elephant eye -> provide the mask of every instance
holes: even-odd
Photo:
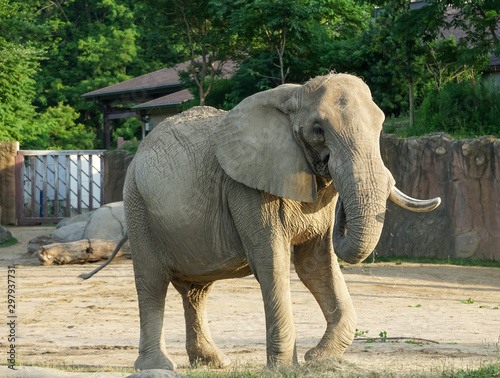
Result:
[[[313,133],[317,135],[323,136],[324,135],[324,131],[322,127],[318,124],[315,124],[313,127]]]

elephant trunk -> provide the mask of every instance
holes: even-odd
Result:
[[[386,197],[377,199],[370,203],[354,204],[352,200],[347,202],[340,198],[337,205],[333,238],[334,250],[338,257],[347,262],[353,264],[361,262],[369,256],[374,249],[378,242],[382,231],[385,213],[385,207]],[[361,197],[367,197],[361,194]]]
[[[431,211],[437,207],[441,201],[439,197],[428,200],[417,200],[406,195],[396,188],[391,173],[384,168],[377,170],[372,166],[364,169],[364,174],[354,171],[346,172],[344,168],[344,174],[338,182],[338,189],[340,197],[337,205],[333,235],[334,250],[338,257],[349,263],[359,263],[370,255],[378,243],[383,227],[387,197],[403,208],[416,212],[426,212]]]
[[[330,170],[334,184],[340,196],[337,205],[333,235],[333,242],[334,250],[338,257],[349,263],[359,263],[370,255],[378,243],[383,227],[387,199],[394,184],[394,179],[383,163],[381,158],[377,158],[375,151],[371,154],[376,158],[368,158],[364,156],[352,157],[345,159],[343,164],[331,165]]]

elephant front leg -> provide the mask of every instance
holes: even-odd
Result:
[[[318,238],[294,247],[294,260],[296,272],[304,284],[311,292],[319,304],[327,322],[327,327],[324,335],[316,347],[306,352],[305,359],[309,360],[341,356],[347,347],[352,343],[355,332],[357,317],[336,257],[333,252],[331,237],[325,235],[322,239]]]
[[[210,282],[206,284],[196,284],[188,282],[173,280],[172,283],[182,296],[185,315],[186,333],[186,347],[190,362],[193,365],[199,362],[217,368],[225,368],[231,365],[229,358],[216,347],[212,339],[208,326],[206,310],[206,301],[209,293],[213,286],[214,282]]]

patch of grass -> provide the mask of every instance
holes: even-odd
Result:
[[[365,336],[364,335],[368,333],[370,332],[367,330],[362,331],[357,329],[356,329],[355,333],[355,337]]]
[[[39,367],[43,368],[61,370],[61,371],[70,372],[95,373],[109,372],[128,373],[134,373],[138,371],[132,368],[112,367],[106,367],[87,365],[76,365],[57,362],[52,363],[47,361],[47,363],[35,364],[30,364],[22,363],[19,365],[26,366]]]
[[[0,248],[4,248],[9,247],[18,243],[18,240],[16,238],[12,237],[11,238],[4,242],[5,243],[0,244]]]
[[[459,301],[463,304],[472,304],[475,302],[471,299],[473,298],[467,298],[469,299]]]
[[[319,361],[314,361],[303,363],[298,366],[284,367],[278,367],[271,369],[265,367],[251,364],[243,365],[234,364],[234,366],[224,370],[210,370],[204,367],[199,367],[189,368],[184,372],[188,377],[199,378],[207,378],[211,377],[224,378],[234,378],[238,377],[247,378],[258,378],[305,377],[311,378],[322,377],[359,377],[370,376],[369,372],[357,366],[346,361],[342,361],[334,359],[326,359]]]
[[[386,342],[387,334],[387,332],[385,331],[383,331],[379,333],[379,337],[380,337],[382,342]]]
[[[500,261],[488,261],[472,259],[450,258],[443,258],[421,257],[397,256],[376,256],[375,261],[372,262],[393,262],[397,265],[401,264],[402,262],[417,263],[442,264],[446,265],[469,266],[491,267],[495,267],[500,268]],[[371,264],[368,260],[364,263]]]
[[[458,371],[454,372],[444,372],[442,377],[449,378],[483,378],[500,377],[500,361],[492,364],[484,366],[478,369],[462,369]]]

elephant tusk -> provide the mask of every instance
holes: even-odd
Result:
[[[402,192],[394,186],[391,191],[389,197],[393,202],[406,209],[416,212],[428,212],[433,210],[438,207],[441,202],[441,198],[437,197],[433,199],[427,200],[419,200],[408,196]]]

